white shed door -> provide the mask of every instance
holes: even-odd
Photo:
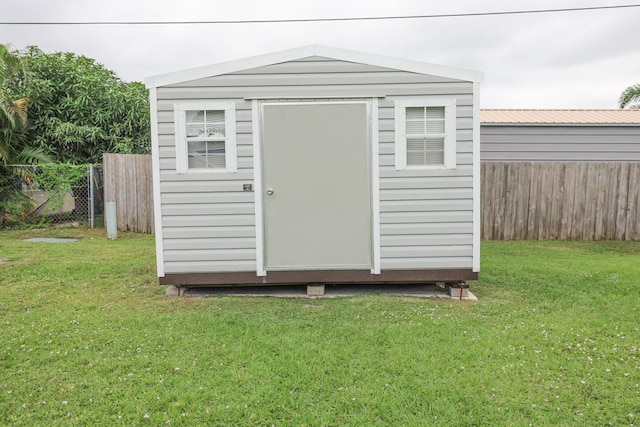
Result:
[[[372,261],[369,155],[368,144],[368,116],[366,103],[283,103],[263,105],[263,149],[265,268],[272,270],[370,269]]]

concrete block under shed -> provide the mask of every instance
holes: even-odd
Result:
[[[165,295],[168,296],[179,296],[181,295],[181,291],[179,287],[173,285],[169,285],[171,286],[168,286],[165,292]]]
[[[449,294],[452,299],[465,299],[469,297],[469,286],[464,283],[457,283],[449,286]]]
[[[325,292],[325,285],[323,284],[309,284],[311,285],[307,285],[307,296],[324,296]]]

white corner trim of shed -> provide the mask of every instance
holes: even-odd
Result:
[[[157,264],[160,283],[182,286],[249,285],[316,283],[374,283],[453,282],[477,279],[480,262],[480,215],[479,84],[483,77],[482,72],[314,45],[147,78],[150,93]]]

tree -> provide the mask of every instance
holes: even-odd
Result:
[[[624,108],[628,106],[629,108],[636,109],[640,109],[640,84],[636,84],[628,87],[624,90],[620,96],[619,100],[619,104],[620,108]],[[635,102],[637,104],[631,104]]]
[[[31,163],[49,160],[44,150],[29,145],[26,134],[27,128],[27,111],[31,100],[27,97],[14,98],[11,89],[13,84],[17,81],[23,80],[25,76],[25,66],[17,51],[12,51],[5,45],[0,44],[0,163],[4,169],[8,164],[19,163]]]
[[[26,134],[36,147],[49,151],[59,162],[84,163],[100,163],[104,152],[137,153],[148,153],[150,149],[149,109],[147,88],[140,82],[124,82],[112,71],[92,59],[71,53],[46,54],[34,45],[21,52],[28,69],[26,79],[20,82],[23,94],[31,98],[30,116],[32,121]]]
[[[16,55],[4,45],[0,45],[0,83],[1,85],[0,94],[0,160],[4,166],[7,164],[12,156],[21,139],[21,135],[20,130],[26,125],[27,115],[27,111],[29,99],[25,97],[16,100],[10,95],[9,90],[11,83],[17,75],[24,74],[24,66],[19,56]]]
[[[17,203],[23,202],[24,198],[17,183],[28,178],[30,170],[8,166],[12,164],[27,164],[50,161],[43,149],[31,146],[27,137],[27,115],[30,99],[26,97],[16,98],[12,92],[12,88],[19,82],[23,81],[26,75],[24,63],[18,53],[5,45],[0,44],[0,228],[4,225],[5,212],[7,208]]]

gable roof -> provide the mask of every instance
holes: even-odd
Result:
[[[427,63],[404,59],[388,57],[341,49],[317,45],[310,45],[302,47],[241,59],[170,73],[152,76],[145,79],[145,83],[148,88],[163,86],[236,72],[259,67],[316,56],[368,65],[395,69],[422,74],[432,75],[466,81],[481,82],[485,73],[478,71]]]
[[[480,115],[481,124],[485,125],[500,124],[525,125],[553,125],[557,124],[578,125],[600,125],[604,124],[619,125],[640,125],[640,109],[482,109]]]

